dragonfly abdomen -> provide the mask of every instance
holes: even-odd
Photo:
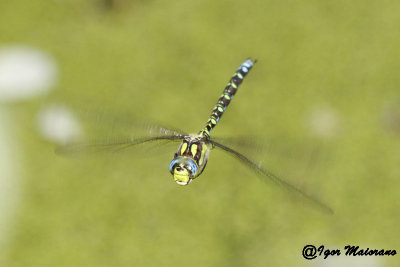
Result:
[[[211,131],[216,125],[220,119],[236,93],[240,85],[247,74],[253,66],[256,61],[249,58],[240,66],[228,83],[213,110],[207,122],[205,127],[200,131],[200,134],[209,137]]]

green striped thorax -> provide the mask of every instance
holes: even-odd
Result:
[[[249,58],[240,66],[228,83],[213,110],[204,128],[197,134],[189,135],[185,136],[174,157],[169,166],[169,170],[178,184],[183,185],[187,185],[202,173],[207,163],[209,152],[212,146],[210,139],[210,132],[216,125],[225,111],[238,89],[244,78],[250,70],[255,62]]]

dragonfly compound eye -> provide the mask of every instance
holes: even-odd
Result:
[[[193,179],[198,176],[198,169],[197,165],[193,159],[186,157],[175,157],[171,162],[169,168],[170,171],[173,176],[175,181],[180,185],[188,185],[191,181]]]

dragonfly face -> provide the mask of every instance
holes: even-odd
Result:
[[[173,176],[175,181],[180,185],[187,185],[194,179],[200,175],[203,171],[206,165],[208,158],[210,147],[205,136],[199,135],[189,135],[185,136],[169,166],[169,170]]]
[[[185,157],[179,156],[173,159],[170,164],[169,169],[171,173],[174,177],[174,180],[180,185],[188,185],[192,180],[193,179],[198,176],[198,167],[195,161],[189,157]]]

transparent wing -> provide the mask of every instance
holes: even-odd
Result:
[[[72,155],[100,152],[117,152],[140,144],[151,143],[158,145],[162,143],[166,143],[182,139],[185,133],[178,129],[135,118],[136,117],[124,113],[116,115],[108,111],[91,111],[78,109],[72,111],[74,119],[79,126],[81,134],[75,138],[70,139],[63,142],[53,142],[60,145],[56,149],[56,154],[68,155]],[[53,116],[51,123],[47,123],[50,128],[59,125],[63,125],[64,121],[57,116]],[[56,112],[58,109],[47,109],[47,113]],[[146,149],[150,146],[144,146]]]
[[[160,136],[146,137],[134,139],[120,139],[101,141],[96,141],[92,143],[79,143],[62,145],[57,147],[55,151],[57,154],[66,155],[75,155],[83,153],[108,152],[116,152],[127,149],[134,146],[142,144],[151,142],[153,143],[163,141],[180,141],[183,137],[183,135],[166,135],[164,136]]]
[[[78,114],[78,118],[84,125],[85,131],[91,139],[118,139],[125,138],[129,139],[131,138],[157,136],[162,136],[185,135],[185,132],[181,130],[168,125],[158,123],[147,119],[145,120],[141,117],[138,118],[131,114],[122,112],[118,113],[110,111],[86,111],[79,110],[74,112]]]
[[[302,142],[291,143],[286,141],[283,143],[281,138],[269,138],[268,142],[261,141],[266,137],[247,135],[245,136],[213,137],[212,140],[218,143],[237,151],[241,151],[250,156],[258,158],[262,155],[266,155],[280,158],[284,158],[292,161],[296,161],[304,163],[304,159],[311,158],[321,160],[328,155],[322,153],[321,148],[322,147],[315,139],[306,143],[303,139]]]
[[[181,130],[170,125],[166,125],[165,123],[160,123],[146,119],[144,122],[142,118],[137,118],[128,114],[114,114],[110,111],[101,111],[95,112],[83,111],[85,112],[80,112],[81,116],[85,119],[86,123],[94,127],[107,127],[107,129],[118,132],[139,135],[137,134],[154,135],[186,135],[187,133]]]
[[[298,188],[282,179],[265,168],[262,167],[254,162],[244,155],[214,140],[210,140],[213,145],[234,156],[246,165],[256,172],[263,181],[267,180],[273,182],[273,183],[282,187],[293,193],[306,199],[312,204],[317,207],[321,210],[329,214],[333,214],[333,210],[329,207],[321,202],[313,196],[307,194]]]

